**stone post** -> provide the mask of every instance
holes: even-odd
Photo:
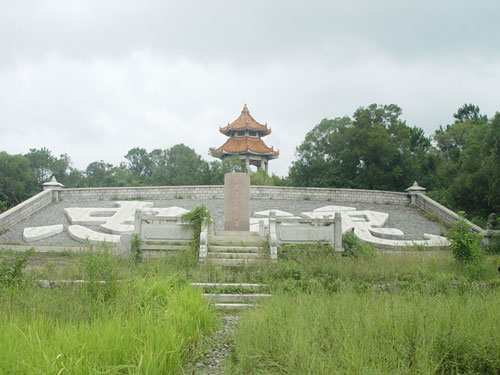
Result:
[[[53,201],[58,202],[59,202],[59,191],[63,190],[64,186],[64,185],[56,181],[55,175],[54,177],[53,175],[50,181],[43,184],[43,191],[48,190],[52,190],[52,193]]]
[[[269,214],[269,238],[268,238],[270,250],[270,259],[273,261],[277,261],[278,255],[277,250],[278,252],[277,245],[278,247],[277,230],[276,213],[273,209]]]
[[[334,250],[337,251],[343,251],[342,242],[342,222],[341,213],[339,212],[335,212],[334,221]]]
[[[249,231],[250,223],[250,176],[246,173],[227,173],[224,177],[224,214],[224,229],[227,231]]]
[[[414,181],[414,184],[410,187],[406,189],[406,191],[408,194],[410,198],[410,205],[416,205],[416,202],[417,194],[421,193],[425,194],[426,189],[425,188],[418,185],[417,181]]]

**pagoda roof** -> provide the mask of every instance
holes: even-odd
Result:
[[[260,138],[252,137],[244,136],[246,137],[232,137],[227,140],[223,145],[213,151],[212,154],[215,156],[226,154],[239,154],[250,153],[260,155],[268,155],[272,159],[278,158],[279,154],[279,150],[275,151],[272,147],[268,147]]]
[[[220,127],[219,130],[223,135],[230,136],[230,131],[247,130],[245,129],[256,131],[261,133],[261,136],[269,135],[271,132],[271,128],[268,128],[267,124],[264,125],[259,123],[251,116],[246,104],[245,104],[242,111],[240,115],[236,120],[224,127]]]

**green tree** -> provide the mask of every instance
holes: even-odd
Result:
[[[325,119],[308,133],[296,152],[297,158],[293,163],[289,172],[290,181],[293,185],[304,186],[362,188],[401,191],[417,180],[428,185],[432,183],[431,175],[435,166],[434,158],[430,155],[431,143],[420,128],[407,126],[400,118],[402,109],[395,105],[380,106],[373,104],[366,108],[362,107],[355,111],[353,118],[345,117],[331,120]]]
[[[28,153],[24,155],[29,161],[35,177],[35,186],[38,190],[43,183],[49,181],[52,176],[55,176],[58,181],[64,184],[67,184],[67,178],[71,165],[71,158],[66,154],[62,154],[58,157],[53,156],[50,150],[44,147],[37,149],[31,149]]]
[[[489,213],[499,211],[500,205],[497,197],[500,193],[500,189],[496,181],[499,170],[497,165],[499,160],[496,143],[499,138],[500,120],[498,114],[489,122],[486,116],[480,114],[480,107],[469,104],[465,104],[454,114],[455,122],[444,127],[440,127],[433,136],[440,156],[437,171],[441,200],[454,209],[466,211],[469,215],[486,217]]]
[[[194,150],[183,144],[177,144],[168,149],[166,153],[166,177],[169,185],[197,185],[207,183],[208,169],[208,163],[201,158]]]
[[[7,209],[8,208],[18,204],[24,200],[30,197],[38,191],[34,189],[35,184],[35,177],[31,168],[29,159],[21,155],[10,155],[5,152],[0,152],[0,201],[6,202]]]

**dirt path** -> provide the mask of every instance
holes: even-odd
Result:
[[[238,323],[238,316],[230,315],[226,315],[222,317],[223,327],[217,331],[210,346],[204,351],[201,357],[194,365],[191,374],[196,375],[224,375],[224,362],[230,352],[233,345],[233,341],[232,334]]]

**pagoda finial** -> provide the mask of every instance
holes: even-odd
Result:
[[[249,112],[248,108],[246,104],[244,104],[244,109],[243,107],[242,113],[249,113]]]

